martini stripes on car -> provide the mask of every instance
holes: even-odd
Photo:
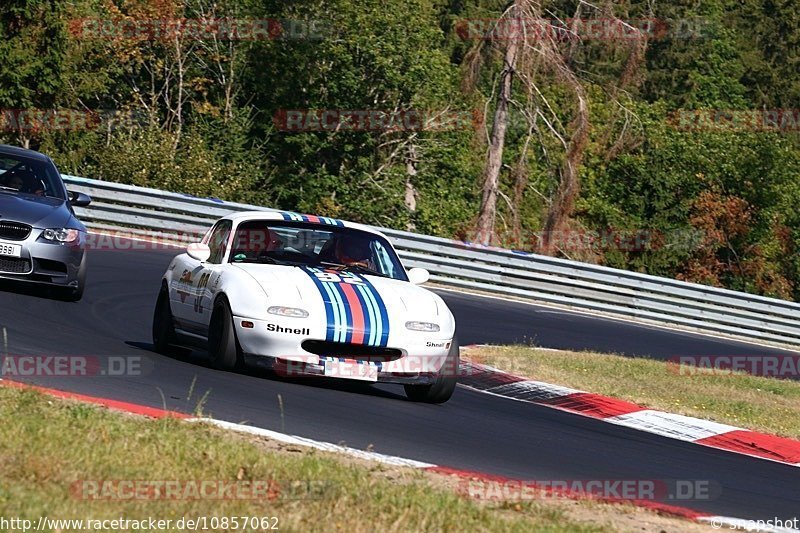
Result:
[[[343,222],[337,219],[313,215],[300,214],[292,212],[279,212],[285,221],[305,222],[336,226],[344,226]]]
[[[309,267],[301,267],[314,282],[324,302],[327,326],[326,341],[384,347],[388,344],[389,330],[389,320],[385,305],[379,293],[366,278],[355,273],[340,270]]]

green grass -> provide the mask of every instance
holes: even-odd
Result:
[[[758,430],[793,438],[800,438],[800,382],[755,376],[744,373],[680,375],[676,365],[654,360],[599,353],[546,350],[528,347],[483,347],[472,349],[466,353],[467,358],[494,366],[511,373],[537,380],[631,401],[655,409],[712,420],[750,429]]]
[[[150,517],[176,520],[185,516],[278,516],[280,531],[544,531],[565,532],[614,531],[614,515],[629,519],[642,511],[622,506],[603,506],[595,502],[525,502],[521,505],[476,502],[459,495],[448,478],[406,468],[390,467],[221,431],[209,426],[170,419],[154,420],[112,412],[102,408],[51,398],[32,391],[0,387],[0,517],[37,520],[40,515],[58,519],[144,519]],[[281,487],[297,480],[318,483],[325,489],[313,499],[291,499],[280,497],[265,500],[89,501],[69,492],[76,480],[238,480],[273,480]],[[651,515],[659,520],[680,521]]]

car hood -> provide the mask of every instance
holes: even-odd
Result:
[[[72,217],[71,213],[64,200],[46,197],[24,195],[4,192],[0,192],[0,219],[24,223],[39,228],[50,228],[65,227]]]
[[[236,264],[236,266],[249,274],[262,286],[270,301],[280,305],[292,305],[291,302],[307,302],[312,306],[321,299],[327,304],[331,304],[336,298],[336,294],[325,290],[309,269],[294,266],[248,264]],[[401,313],[415,320],[437,319],[440,315],[450,313],[435,294],[423,288],[407,282],[383,277],[357,274],[380,298],[375,299],[393,313]]]

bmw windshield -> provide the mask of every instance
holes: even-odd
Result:
[[[65,192],[59,175],[54,166],[50,162],[9,154],[5,154],[0,151],[0,192],[24,194],[56,198],[66,200]]]
[[[375,234],[350,228],[303,223],[272,221],[253,221],[240,224],[230,242],[231,250],[229,257],[230,263],[255,263],[297,265],[350,270],[363,274],[380,276],[405,281],[409,280],[396,254],[385,239]]]

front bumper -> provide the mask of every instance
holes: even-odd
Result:
[[[237,338],[248,364],[270,369],[285,377],[323,377],[407,384],[432,384],[442,372],[458,371],[446,367],[452,339],[433,339],[411,333],[397,342],[396,337],[390,337],[389,346],[400,353],[392,357],[363,355],[351,356],[339,354],[335,356],[310,352],[303,348],[303,341],[318,340],[319,332],[298,326],[296,322],[287,321],[286,329],[300,330],[300,333],[277,333],[267,330],[267,325],[276,323],[234,316]],[[338,359],[335,373],[325,373],[326,360],[329,364]],[[375,371],[375,379],[364,379],[363,369]],[[355,368],[361,365],[372,365],[373,369]],[[251,323],[254,327],[242,327],[242,321]]]
[[[51,243],[40,238],[43,229],[34,228],[25,240],[16,240],[0,239],[2,243],[21,246],[21,257],[0,256],[0,278],[25,282],[31,282],[48,285],[77,287],[82,265],[85,259],[85,234],[81,233],[79,240],[70,244]]]

